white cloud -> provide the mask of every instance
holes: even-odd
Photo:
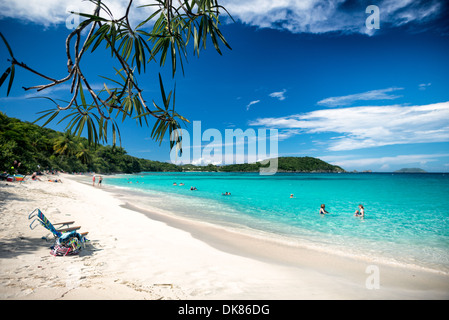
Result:
[[[265,28],[285,29],[295,33],[318,33],[337,32],[371,34],[373,30],[368,30],[365,25],[365,21],[368,16],[365,11],[366,7],[372,3],[368,1],[321,0],[221,0],[220,4],[224,6],[235,19],[254,26]],[[65,22],[69,15],[67,9],[84,12],[92,12],[94,6],[90,1],[72,0],[11,0],[0,2],[0,17],[16,18],[41,24],[47,26]],[[413,22],[422,22],[437,16],[443,10],[442,0],[425,1],[407,0],[384,0],[374,3],[379,7],[381,20],[380,28],[390,25],[397,26]],[[131,17],[134,22],[140,21],[149,15],[154,7],[137,8],[138,6],[155,2],[144,0],[134,0]],[[117,18],[125,12],[128,1],[118,0],[103,0]]]
[[[260,100],[253,100],[255,101],[251,101],[246,107],[247,110],[249,110],[251,106],[260,102]]]
[[[423,84],[419,84],[419,89],[422,90],[426,90],[427,88],[427,87],[431,86],[431,83],[421,83]]]
[[[296,133],[305,133],[309,134],[326,133],[336,134],[332,139],[327,140],[328,150],[335,151],[350,150],[400,144],[420,143],[443,142],[449,141],[449,102],[444,102],[429,105],[407,106],[394,105],[386,106],[371,106],[331,109],[318,110],[307,113],[277,118],[260,118],[250,122],[251,126],[261,126],[282,129],[297,129]]]
[[[365,25],[365,20],[369,16],[365,11],[367,6],[374,3],[367,1],[321,0],[244,0],[222,0],[222,4],[226,7],[234,18],[251,25],[263,28],[285,29],[295,33],[318,33],[337,32],[371,34],[373,30],[368,30]],[[375,3],[379,8],[381,20],[380,25],[381,29],[388,25],[398,26],[413,22],[421,22],[436,16],[443,8],[441,0],[426,1],[406,0],[382,0]]]
[[[270,97],[279,99],[280,101],[285,100],[285,94],[287,90],[285,89],[281,90],[283,91],[278,92],[274,92],[269,94]]]
[[[286,130],[282,130],[279,132],[278,133],[278,140],[280,141],[285,140],[293,136],[300,134],[302,132],[298,129],[288,129]]]
[[[346,106],[350,105],[357,101],[385,100],[390,100],[399,98],[401,96],[389,94],[391,92],[401,90],[404,88],[398,88],[392,87],[392,88],[373,90],[367,92],[342,96],[335,97],[331,97],[318,101],[317,104],[322,105],[329,107],[333,107]]]
[[[434,162],[439,160],[441,158],[449,157],[449,154],[412,154],[410,155],[401,155],[384,157],[368,158],[360,158],[356,155],[334,156],[326,156],[318,157],[322,160],[345,168],[368,168],[374,166],[378,167],[381,169],[388,169],[392,166],[417,165],[423,166],[430,162]]]
[[[15,0],[13,1],[0,1],[0,18],[14,18],[36,23],[46,26],[54,25],[66,22],[74,17],[70,11],[92,14],[95,8],[95,4],[89,1],[75,0]],[[137,8],[140,6],[148,3],[148,1],[142,0],[135,0],[133,3],[130,16],[133,22],[141,21],[155,10],[151,7]],[[107,0],[103,1],[112,12],[115,18],[120,18],[125,14],[128,1],[118,0]],[[101,16],[108,18],[110,17],[102,11]]]
[[[45,89],[41,91],[33,90],[28,91],[24,91],[25,94],[17,96],[0,97],[0,101],[6,101],[23,100],[33,98],[37,98],[48,97],[51,93],[52,99],[56,99],[63,98],[62,95],[67,95],[71,96],[70,94],[71,84],[62,83]],[[89,85],[93,90],[98,91],[104,88],[104,84],[100,83],[96,83]]]

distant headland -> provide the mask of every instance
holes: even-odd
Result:
[[[420,168],[402,168],[402,169],[394,171],[396,173],[426,173],[428,172]]]

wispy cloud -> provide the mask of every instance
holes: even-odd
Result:
[[[294,33],[324,33],[331,32],[354,33],[371,34],[373,30],[368,30],[365,25],[365,21],[368,16],[365,11],[367,6],[374,3],[367,1],[331,0],[279,0],[275,1],[269,0],[223,0],[222,4],[226,7],[234,18],[251,25],[263,28],[269,28],[289,30]],[[381,19],[381,28],[400,26],[411,23],[420,23],[436,17],[443,11],[443,0],[437,0],[428,1],[422,0],[403,0],[397,1],[383,0],[374,2],[379,8]]]
[[[422,90],[426,90],[430,85],[431,87],[431,83],[421,83],[423,84],[419,84],[419,89]]]
[[[402,96],[390,94],[393,92],[404,89],[402,88],[390,87],[392,88],[381,89],[379,90],[373,90],[361,93],[354,94],[343,96],[331,97],[318,101],[317,104],[329,107],[336,107],[347,106],[352,104],[357,101],[363,101],[386,100],[392,100],[398,98]]]
[[[367,1],[333,0],[228,0],[223,0],[219,2],[229,11],[233,18],[247,24],[263,28],[285,29],[295,33],[318,33],[337,32],[370,34],[373,32],[365,27],[365,21],[367,17],[365,10],[373,2]],[[74,0],[14,0],[14,1],[0,1],[0,18],[16,18],[41,24],[46,26],[64,23],[69,17],[69,10],[85,12],[92,12],[94,4],[88,1]],[[397,1],[389,0],[382,0],[375,3],[379,8],[381,17],[381,29],[390,26],[399,26],[407,24],[424,22],[437,17],[443,10],[443,0],[401,0]],[[135,22],[141,21],[147,17],[154,11],[155,7],[137,8],[149,2],[145,0],[134,0],[130,16]],[[126,10],[127,1],[117,0],[108,0],[103,2],[111,9],[116,19],[121,17]]]
[[[249,110],[251,106],[260,102],[260,100],[253,100],[255,101],[251,101],[246,107],[247,110]]]
[[[444,154],[438,153],[440,154],[413,154],[384,157],[360,158],[356,155],[334,156],[324,156],[318,157],[321,159],[332,164],[347,168],[363,168],[365,169],[374,166],[385,169],[389,169],[392,166],[396,166],[415,165],[424,166],[429,163],[437,161],[441,158],[449,157],[449,153]]]
[[[37,1],[23,0],[16,0],[12,1],[0,1],[0,18],[15,18],[40,24],[47,26],[65,23],[74,17],[69,11],[87,13],[92,13],[95,8],[95,4],[89,1],[77,0],[41,0]],[[147,17],[154,11],[153,7],[149,7],[137,8],[140,6],[148,3],[148,1],[142,0],[135,0],[132,5],[130,17],[133,22],[141,21]],[[115,18],[120,18],[125,14],[128,2],[120,0],[108,0],[104,2],[112,12]],[[102,16],[109,18],[103,11]]]
[[[405,106],[396,105],[382,106],[369,106],[318,110],[307,113],[276,118],[260,118],[250,122],[250,125],[295,130],[289,133],[305,133],[309,134],[326,133],[335,134],[330,140],[326,140],[328,150],[334,151],[351,150],[389,145],[419,143],[444,142],[449,141],[449,102],[443,102],[429,105]]]
[[[283,91],[278,92],[274,92],[269,94],[270,97],[279,99],[281,101],[286,99],[285,94],[287,90],[285,89],[281,90]]]
[[[301,133],[301,130],[297,129],[285,129],[278,132],[278,140],[280,141],[285,140],[293,136],[297,135]]]
[[[33,90],[35,91],[27,91],[25,94],[17,96],[0,97],[0,101],[7,101],[22,100],[35,98],[50,97],[53,99],[57,99],[62,98],[62,95],[71,95],[70,93],[71,85],[63,83],[63,84],[56,85],[45,89],[41,91]],[[93,90],[98,91],[104,88],[104,84],[100,83],[96,83],[89,85]]]

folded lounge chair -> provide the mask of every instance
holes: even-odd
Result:
[[[29,214],[29,219],[36,217],[31,223],[30,227],[32,230],[36,227],[37,223],[35,224],[36,220],[38,222],[53,234],[56,239],[55,244],[51,248],[51,254],[55,256],[59,256],[74,255],[78,254],[88,241],[85,236],[89,233],[86,232],[79,234],[76,230],[80,229],[80,226],[57,229],[53,226],[55,225],[68,226],[74,223],[74,221],[63,222],[59,223],[53,225],[38,208]]]
[[[31,219],[34,217],[37,217],[30,223],[30,229],[34,229],[38,222],[45,228],[53,234],[55,238],[60,238],[63,233],[78,230],[82,227],[78,226],[72,227],[68,227],[75,222],[73,221],[63,222],[52,224],[38,208],[37,208],[30,213],[28,218]],[[60,226],[59,229],[55,228],[56,225]],[[86,235],[87,233],[81,234]],[[63,228],[65,226],[68,228]]]

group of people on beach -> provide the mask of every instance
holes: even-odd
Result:
[[[98,186],[101,187],[102,180],[103,180],[102,176],[98,176]],[[93,184],[91,185],[95,186],[96,175],[94,173],[92,180],[93,180]]]
[[[364,210],[364,206],[361,204],[360,204],[354,214],[357,218],[358,217],[364,218],[365,214]],[[325,210],[325,204],[321,204],[320,210],[319,213],[324,215],[325,214],[329,214],[329,212]]]

